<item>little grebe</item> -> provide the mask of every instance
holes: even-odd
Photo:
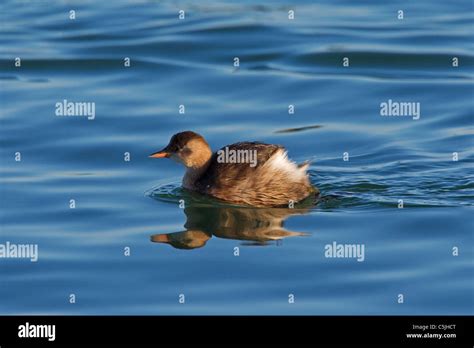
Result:
[[[182,164],[187,168],[183,180],[183,188],[211,196],[230,203],[260,207],[282,206],[301,201],[310,196],[316,197],[320,191],[311,185],[306,171],[309,165],[308,163],[298,165],[287,158],[286,150],[281,146],[256,142],[241,142],[226,146],[213,154],[208,144],[202,136],[191,131],[186,131],[173,135],[168,145],[163,149],[150,155],[153,158],[170,158]]]

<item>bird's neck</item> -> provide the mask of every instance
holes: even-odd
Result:
[[[200,161],[196,161],[192,166],[186,168],[185,174],[183,178],[183,187],[187,189],[193,190],[197,189],[195,185],[197,181],[204,173],[208,168],[211,162],[212,153],[210,150],[206,155],[202,157]]]

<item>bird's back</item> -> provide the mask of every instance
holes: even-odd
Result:
[[[255,206],[277,206],[288,205],[290,201],[297,202],[317,192],[310,184],[306,171],[306,166],[298,166],[287,158],[285,149],[279,145],[267,144],[256,142],[240,142],[225,147],[213,154],[210,165],[204,174],[195,183],[196,190],[222,200],[238,204],[243,204]],[[244,158],[248,160],[244,163],[237,163]]]

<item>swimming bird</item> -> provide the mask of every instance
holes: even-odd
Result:
[[[311,185],[307,172],[309,162],[298,165],[288,159],[287,152],[282,146],[257,142],[241,142],[225,146],[214,154],[204,138],[200,135],[190,130],[173,135],[167,146],[161,150],[150,155],[151,158],[170,158],[184,165],[186,169],[182,184],[185,189],[198,192],[232,204],[264,207],[287,206],[301,201],[311,196],[316,198],[319,194],[319,190]]]

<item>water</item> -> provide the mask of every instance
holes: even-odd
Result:
[[[0,46],[1,116],[0,143],[1,173],[1,242],[39,244],[39,262],[8,258],[0,261],[0,314],[466,314],[473,314],[473,108],[472,1],[394,2],[347,1],[310,3],[230,1],[175,2],[2,1]],[[173,133],[189,129],[203,134],[214,149],[236,141],[257,140],[285,145],[294,161],[312,160],[310,178],[323,194],[318,206],[298,206],[293,209],[259,209],[231,207],[183,192],[178,186],[184,170],[172,161],[146,158],[167,143]],[[64,100],[96,103],[96,118],[55,116],[55,104]],[[389,100],[421,103],[421,117],[380,117],[380,104]],[[335,243],[364,245],[364,259],[325,257],[325,246]],[[177,20],[179,9],[186,10],[186,20]],[[233,57],[240,57],[240,69],[233,68]],[[289,9],[295,9],[295,20],[288,20]],[[342,58],[349,57],[350,67],[342,67]],[[69,20],[69,10],[76,10],[76,20]],[[397,10],[404,9],[404,20],[397,19]],[[21,67],[14,67],[14,57],[21,57]],[[296,106],[294,115],[287,114],[289,104]],[[124,67],[124,57],[131,58],[131,67]],[[453,56],[459,59],[459,67],[452,67]],[[185,105],[185,114],[178,114],[179,104]],[[75,294],[77,303],[69,304],[70,294]],[[179,209],[180,198],[186,202],[186,209]],[[180,293],[185,295],[185,304],[178,303]],[[130,152],[131,161],[124,161],[124,153]],[[75,199],[76,209],[70,209],[70,199]],[[21,161],[15,161],[15,152],[21,152]],[[400,293],[405,297],[402,305],[397,302]],[[287,303],[291,293],[296,303]],[[123,256],[127,246],[132,254]],[[241,256],[233,256],[237,246]],[[400,198],[405,208],[398,208]]]

